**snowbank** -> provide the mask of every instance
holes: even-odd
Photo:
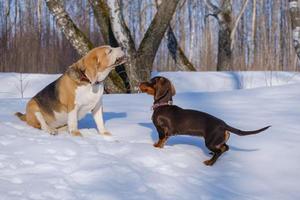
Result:
[[[234,78],[230,81],[230,75],[209,73],[189,74],[187,78],[183,73],[162,73],[175,82],[178,93],[174,100],[177,105],[204,111],[219,117],[235,127],[248,130],[259,128],[266,125],[273,125],[270,129],[258,135],[241,137],[231,134],[229,141],[230,150],[223,155],[213,167],[207,167],[202,162],[210,157],[202,138],[179,136],[171,138],[164,149],[156,149],[152,145],[157,139],[157,133],[151,121],[151,110],[152,98],[145,94],[104,95],[104,115],[107,127],[112,133],[114,137],[105,137],[97,135],[91,115],[86,116],[79,124],[83,134],[83,138],[72,137],[64,132],[57,136],[51,136],[39,130],[33,129],[17,119],[12,113],[25,110],[26,99],[8,99],[19,95],[13,87],[13,79],[5,74],[0,74],[0,79],[1,89],[11,92],[8,96],[1,94],[0,109],[0,199],[7,200],[33,199],[96,200],[120,200],[127,199],[150,200],[156,199],[171,200],[185,200],[198,199],[209,200],[228,199],[251,200],[281,199],[288,200],[300,199],[300,154],[300,128],[300,83],[296,83],[296,77],[281,83],[295,83],[274,87],[266,87],[247,90],[236,90],[229,82],[234,83]],[[43,85],[57,77],[46,75],[30,75],[32,83],[24,94],[31,96]],[[205,92],[215,89],[210,85],[208,89],[202,81],[196,81],[198,75],[219,87],[231,91]],[[254,83],[265,81],[260,78],[253,77]],[[281,77],[288,77],[290,73],[282,73]]]
[[[159,75],[167,77],[173,82],[176,87],[177,93],[186,92],[204,92],[227,91],[239,89],[246,89],[262,87],[269,87],[296,83],[300,83],[300,73],[296,72],[158,72],[160,73],[154,72],[153,76]],[[22,98],[22,92],[25,99],[33,96],[40,90],[60,76],[60,74],[49,75],[43,74],[29,74],[9,73],[0,73],[0,81],[1,85],[0,90],[0,98]]]

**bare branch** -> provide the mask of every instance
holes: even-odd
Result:
[[[245,0],[241,10],[234,23],[234,25],[230,36],[231,40],[231,49],[232,51],[235,42],[234,38],[235,38],[236,29],[237,29],[239,22],[242,16],[243,15],[247,5],[249,1],[250,0]]]
[[[221,12],[221,9],[215,5],[209,0],[205,0],[205,3],[209,10],[215,15],[216,15]]]

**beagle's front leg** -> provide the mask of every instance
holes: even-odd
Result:
[[[103,108],[102,99],[100,99],[98,103],[97,103],[95,107],[92,111],[93,117],[96,123],[97,127],[99,133],[103,135],[110,135],[112,134],[108,131],[106,129],[104,125],[103,114]]]
[[[81,136],[83,135],[79,132],[78,127],[78,119],[77,114],[78,116],[78,109],[76,105],[73,110],[69,111],[68,116],[68,130],[71,135],[76,136]]]

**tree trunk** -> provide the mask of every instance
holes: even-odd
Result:
[[[165,32],[174,13],[179,0],[169,1],[163,1],[159,7],[157,12],[148,29],[145,34],[137,51],[136,51],[134,42],[127,26],[125,23],[121,10],[120,4],[118,0],[111,0],[107,2],[110,9],[110,18],[113,32],[120,45],[126,49],[129,60],[126,64],[126,71],[129,76],[130,80],[130,84],[132,91],[136,90],[139,82],[149,80],[150,78],[153,62],[157,51]]]
[[[144,81],[149,79],[151,74],[152,67],[155,56],[160,44],[163,37],[167,29],[175,11],[178,4],[180,0],[174,0],[170,1],[168,0],[164,0],[159,6],[156,14],[145,34],[138,49],[137,54],[137,60],[136,65],[140,67],[139,73],[139,77]]]
[[[167,44],[168,50],[171,56],[175,63],[177,68],[183,71],[196,71],[195,67],[193,65],[186,56],[184,52],[179,45],[175,35],[171,26],[171,24],[170,23],[167,32]],[[156,5],[157,10],[158,8],[158,7],[161,3],[162,2],[157,0],[155,1]]]
[[[255,44],[256,28],[256,0],[253,0],[252,14],[251,33],[251,38],[249,44],[249,57],[248,55],[249,62],[249,66],[253,67],[255,58],[254,55],[255,57]]]
[[[168,44],[167,44],[169,52],[174,61],[175,61],[176,67],[183,71],[196,71],[195,67],[193,65],[188,59],[179,45],[175,35],[170,25],[168,29],[167,36]]]
[[[45,0],[47,5],[47,6],[52,14],[55,18],[58,26],[62,31],[67,39],[80,55],[83,56],[89,52],[93,47],[93,45],[89,40],[77,27],[69,16],[67,12],[65,11],[64,7],[59,0]],[[121,79],[120,78],[116,73],[110,73],[109,77],[106,80],[106,85],[107,91],[112,92],[122,92],[126,91]]]
[[[89,2],[92,6],[93,12],[97,23],[100,28],[101,33],[104,41],[107,44],[111,45],[112,47],[116,47],[120,46],[113,33],[109,16],[109,8],[106,2],[106,0],[89,0]],[[128,93],[130,93],[130,86],[128,76],[125,69],[125,64],[118,66],[115,69],[116,71],[122,79],[125,85],[127,94]]]
[[[232,23],[232,0],[222,0],[221,2],[221,6],[219,7],[216,6],[209,1],[211,0],[207,0],[206,3],[210,10],[211,10],[212,14],[208,14],[208,15],[213,16],[218,20],[219,28],[218,37],[218,50],[217,67],[217,71],[227,71],[232,69],[232,52],[231,47],[232,39],[231,41]]]
[[[293,44],[295,48],[296,52],[297,55],[300,60],[300,11],[299,4],[297,0],[289,0],[289,10],[291,18],[292,29],[293,33]]]
[[[110,19],[111,27],[115,37],[117,40],[120,46],[121,46],[125,49],[128,59],[127,63],[125,63],[125,67],[129,80],[131,91],[135,91],[138,84],[141,80],[138,75],[138,68],[135,64],[136,51],[134,42],[127,26],[125,23],[121,10],[120,3],[116,0],[108,0],[107,4],[109,8],[110,16],[109,14]]]
[[[217,71],[228,71],[232,69],[232,52],[231,47],[232,39],[231,41],[232,23],[232,4],[231,0],[223,0],[221,7],[221,11],[218,15],[219,29],[218,37],[219,35],[218,44],[218,56],[217,67]]]

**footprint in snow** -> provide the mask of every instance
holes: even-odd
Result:
[[[13,178],[9,181],[15,184],[19,184],[23,183],[22,179],[16,177],[14,178]]]
[[[6,146],[12,143],[12,141],[5,140],[1,140],[3,141],[0,141],[0,144],[4,146]]]
[[[187,164],[183,163],[176,163],[175,165],[180,168],[187,168],[189,166]]]
[[[21,162],[25,165],[33,165],[36,163],[34,161],[28,160],[21,160]]]
[[[9,194],[12,195],[20,196],[24,194],[23,193],[22,191],[9,191]]]
[[[64,151],[64,154],[68,156],[74,156],[78,154],[74,151],[70,149],[68,149]]]
[[[60,161],[67,161],[72,159],[72,157],[63,156],[59,155],[53,157]]]
[[[47,149],[46,152],[50,154],[55,154],[56,152],[56,150],[52,149]]]
[[[192,177],[188,177],[187,181],[192,184],[198,185],[202,186],[200,185],[203,185],[203,182],[197,179]]]
[[[24,126],[20,125],[10,122],[4,122],[5,125],[12,127],[19,130],[23,130],[26,128]]]

